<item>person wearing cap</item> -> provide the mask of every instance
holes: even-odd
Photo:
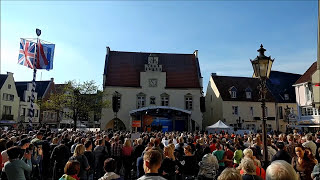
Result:
[[[283,160],[289,163],[291,163],[292,158],[286,150],[284,150],[285,145],[284,142],[278,142],[277,141],[276,146],[278,150],[277,153],[273,156],[271,162],[278,160]]]

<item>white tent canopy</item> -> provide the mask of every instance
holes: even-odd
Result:
[[[225,124],[220,120],[218,122],[212,125],[207,127],[206,129],[207,129],[209,133],[218,132],[222,130],[229,132],[229,131],[231,132],[233,131],[233,127],[228,126]]]
[[[212,125],[207,127],[207,129],[232,129],[232,127],[228,126],[225,124],[220,120],[218,122]]]

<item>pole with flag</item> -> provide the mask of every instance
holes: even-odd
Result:
[[[37,48],[38,48],[39,36],[41,35],[41,31],[40,29],[36,29],[37,39],[37,44],[35,51],[35,56],[33,64],[33,70],[34,68],[33,75],[32,85],[31,96],[31,102],[29,112],[29,125],[31,129],[32,127],[32,120],[34,116],[34,102],[35,98],[34,94],[36,87],[36,76],[37,68],[36,64],[37,66],[38,57],[37,53],[38,49]]]
[[[36,29],[37,38],[35,43],[33,38],[32,40],[28,39],[21,38],[20,43],[20,48],[19,53],[18,64],[26,66],[29,68],[33,69],[33,75],[32,86],[30,102],[30,107],[28,115],[29,115],[28,120],[28,124],[32,129],[32,125],[34,114],[34,110],[36,83],[36,74],[38,69],[42,69],[51,70],[53,67],[53,58],[54,54],[55,44],[50,43],[43,41],[40,40],[39,37],[41,35],[41,31],[40,29]]]

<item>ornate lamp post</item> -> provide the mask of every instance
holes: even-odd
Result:
[[[267,135],[265,111],[266,107],[265,103],[266,99],[267,88],[266,85],[266,81],[269,77],[271,69],[274,59],[271,59],[271,56],[268,57],[263,54],[267,50],[265,49],[264,49],[262,44],[261,43],[260,49],[256,50],[260,53],[259,54],[254,60],[250,60],[252,64],[254,72],[254,76],[260,79],[260,84],[258,87],[260,95],[261,106],[262,110],[262,126],[263,140],[262,138],[263,144],[263,149],[264,167],[268,167],[268,161],[267,140]]]
[[[119,127],[118,124],[119,126],[118,121],[117,114],[119,110],[119,105],[118,107],[119,99],[120,94],[116,91],[115,92],[113,95],[112,100],[112,106],[114,114],[114,129],[117,130],[118,130]]]
[[[288,106],[288,104],[284,110],[285,110],[285,115],[287,122],[287,126],[286,131],[288,134],[290,129],[289,128],[290,123],[290,119],[289,114],[290,116],[290,110],[291,110]]]

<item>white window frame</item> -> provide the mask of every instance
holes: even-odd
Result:
[[[164,93],[162,94],[161,95],[161,106],[169,106],[169,102],[170,98],[169,100],[169,95],[165,93]]]
[[[193,98],[191,94],[187,94],[186,96],[185,94],[185,109],[188,110],[192,110],[193,108]]]
[[[12,106],[8,106],[4,105],[3,108],[3,114],[6,115],[11,115],[12,111]]]
[[[231,91],[231,98],[236,98],[237,96],[237,92],[235,91]]]
[[[252,93],[248,91],[246,93],[246,97],[247,99],[251,99],[252,97]]]
[[[284,100],[289,100],[289,94],[284,94]]]
[[[138,109],[146,106],[146,95],[142,93],[139,93],[137,96],[137,107]]]

